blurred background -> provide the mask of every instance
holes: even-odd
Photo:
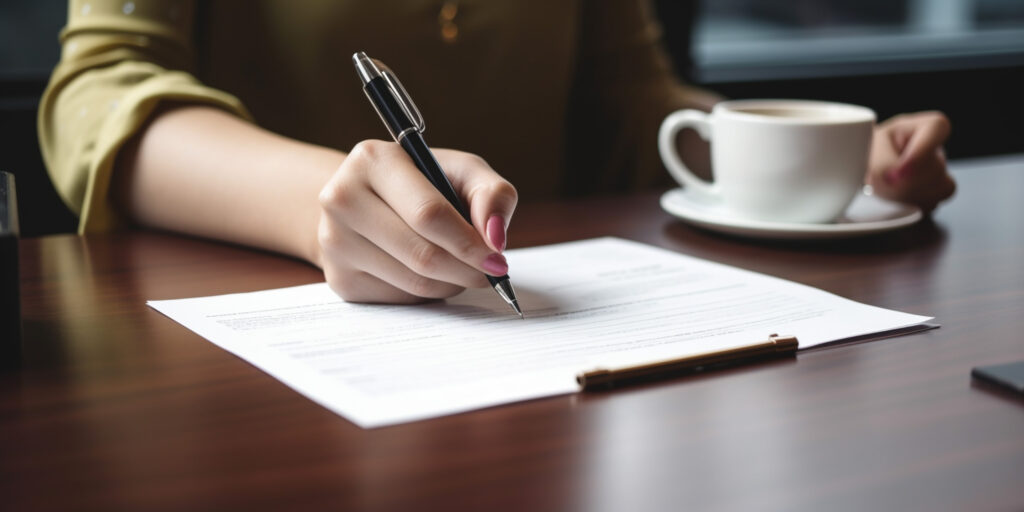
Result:
[[[765,97],[823,99],[863,104],[875,109],[881,119],[903,111],[942,109],[953,120],[954,133],[946,148],[950,159],[1024,152],[1024,0],[654,0],[655,10],[665,29],[665,40],[679,74],[687,80],[734,98]],[[0,2],[0,169],[16,174],[23,236],[73,231],[76,223],[54,192],[44,170],[36,140],[35,111],[50,72],[59,57],[57,35],[65,20],[66,0],[23,0]]]

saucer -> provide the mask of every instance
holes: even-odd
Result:
[[[884,232],[912,225],[922,218],[922,212],[918,207],[890,201],[873,195],[869,186],[856,196],[841,218],[831,223],[797,223],[762,221],[740,217],[730,211],[719,201],[711,200],[679,188],[670,190],[661,196],[660,204],[664,210],[688,223],[711,230],[746,237],[780,239],[820,239],[853,237]]]

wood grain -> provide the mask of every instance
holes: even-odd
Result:
[[[1024,508],[1024,401],[970,381],[972,366],[1024,359],[1024,169],[1004,166],[960,171],[958,197],[932,220],[903,231],[864,239],[810,243],[753,242],[694,229],[661,212],[654,194],[520,206],[509,239],[513,247],[615,235],[812,285],[859,301],[937,317],[943,328],[900,338],[802,353],[797,358],[603,392],[556,397],[370,431],[359,429],[144,305],[146,300],[229,293],[316,282],[320,273],[301,262],[230,246],[158,233],[48,237],[21,241],[24,339],[22,368],[0,375],[0,508],[11,510],[460,510],[1007,510]]]

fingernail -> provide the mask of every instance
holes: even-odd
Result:
[[[897,168],[895,167],[886,170],[881,174],[885,183],[890,186],[894,184],[896,180]]]
[[[483,269],[489,274],[493,276],[501,276],[507,274],[508,270],[508,265],[504,256],[498,253],[493,253],[486,257],[482,264]]]
[[[902,181],[905,179],[908,173],[909,166],[905,163],[900,163],[884,173],[884,177],[887,184],[892,185]]]
[[[506,245],[506,233],[504,220],[498,215],[492,215],[488,220],[486,226],[486,233],[488,238],[491,243],[493,248],[500,252],[504,250]]]

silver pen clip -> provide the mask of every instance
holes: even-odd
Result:
[[[377,66],[389,89],[403,111],[413,124],[416,130],[422,134],[425,130],[425,121],[417,107],[402,85],[397,77],[388,66],[376,59],[372,59]]]

